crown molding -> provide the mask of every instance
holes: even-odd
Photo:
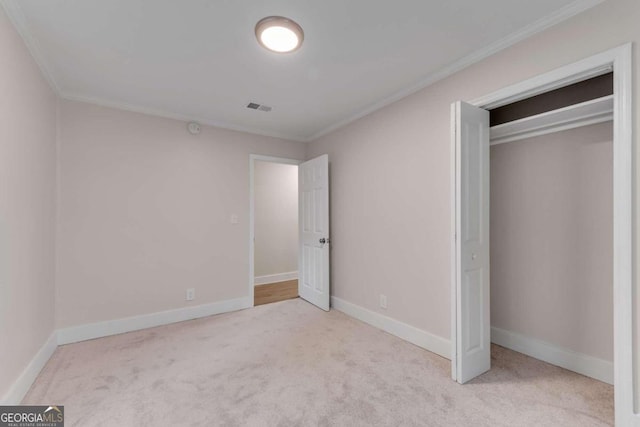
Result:
[[[462,70],[525,39],[543,31],[605,1],[606,0],[575,0],[575,1],[547,16],[487,46],[472,53],[429,75],[417,83],[401,90],[382,100],[367,106],[345,119],[337,122],[309,137],[307,141],[314,141],[357,120],[421,90]]]
[[[308,142],[308,138],[297,135],[293,135],[285,133],[266,131],[261,129],[193,116],[137,105],[111,100],[105,98],[88,96],[69,93],[61,89],[56,81],[37,41],[33,36],[19,2],[14,0],[0,0],[0,5],[5,11],[10,21],[23,40],[29,52],[40,69],[43,76],[55,93],[62,99],[86,103],[138,113],[183,121],[195,121],[205,125],[235,131],[287,140],[297,142]]]
[[[41,49],[37,41],[32,35],[25,18],[24,14],[17,1],[5,0],[0,0],[0,5],[4,9],[7,16],[14,27],[23,40],[27,48],[40,70],[43,76],[51,88],[56,94],[60,94],[59,86],[54,78],[52,73],[45,59]]]
[[[0,0],[0,4],[6,12],[10,20],[24,41],[30,53],[41,70],[43,75],[55,93],[63,99],[94,104],[107,107],[183,121],[196,121],[202,124],[219,128],[298,142],[313,142],[319,138],[431,85],[533,35],[549,28],[605,1],[606,0],[576,0],[555,12],[481,49],[476,51],[429,75],[417,83],[405,88],[382,100],[369,105],[348,117],[333,124],[309,136],[294,135],[286,133],[267,131],[257,128],[197,117],[102,98],[62,92],[42,54],[40,46],[32,35],[18,1],[12,0]]]
[[[61,99],[72,101],[85,103],[132,112],[158,117],[187,122],[194,121],[201,124],[222,129],[287,140],[294,142],[308,142],[308,139],[296,135],[267,131],[256,128],[245,126],[193,116],[157,109],[116,101],[109,100],[99,97],[93,97],[67,93],[63,93],[59,95]]]

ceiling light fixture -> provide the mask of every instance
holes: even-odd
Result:
[[[303,29],[295,22],[287,18],[279,16],[270,16],[260,20],[256,25],[255,30],[256,37],[261,46],[271,51],[279,53],[284,53],[293,52],[301,47],[304,37]]]

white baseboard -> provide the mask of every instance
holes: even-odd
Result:
[[[298,279],[298,271],[291,271],[293,272],[288,272],[276,274],[260,276],[256,276],[254,280],[254,285],[259,285],[279,282]]]
[[[66,328],[53,331],[48,339],[0,401],[0,405],[14,405],[20,403],[44,366],[54,352],[58,345],[66,344],[159,326],[248,308],[253,306],[250,296],[236,299],[160,312],[144,315]]]
[[[335,309],[393,335],[450,360],[451,347],[450,340],[443,338],[399,321],[343,300],[332,296],[331,299],[331,306]]]
[[[600,359],[557,346],[553,344],[494,327],[491,327],[491,341],[496,344],[527,355],[546,362],[581,374],[609,384],[613,384],[614,376],[614,370],[612,362]]]
[[[58,345],[62,345],[92,339],[134,331],[203,317],[245,309],[253,306],[253,302],[249,296],[235,299],[160,312],[126,318],[71,327],[58,330]]]
[[[26,367],[8,391],[2,398],[0,405],[19,405],[40,372],[57,348],[57,332],[53,331],[47,340]]]

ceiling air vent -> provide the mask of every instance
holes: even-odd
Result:
[[[261,111],[268,112],[272,110],[272,108],[271,106],[263,105],[251,102],[247,105],[247,108]]]

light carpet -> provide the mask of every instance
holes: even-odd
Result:
[[[326,313],[301,300],[297,299],[226,314],[63,346],[58,348],[24,399],[23,404],[64,404],[67,426],[581,426],[613,425],[613,390],[611,386],[497,346],[493,347],[492,370],[466,385],[458,385],[450,379],[450,361],[333,310]]]

